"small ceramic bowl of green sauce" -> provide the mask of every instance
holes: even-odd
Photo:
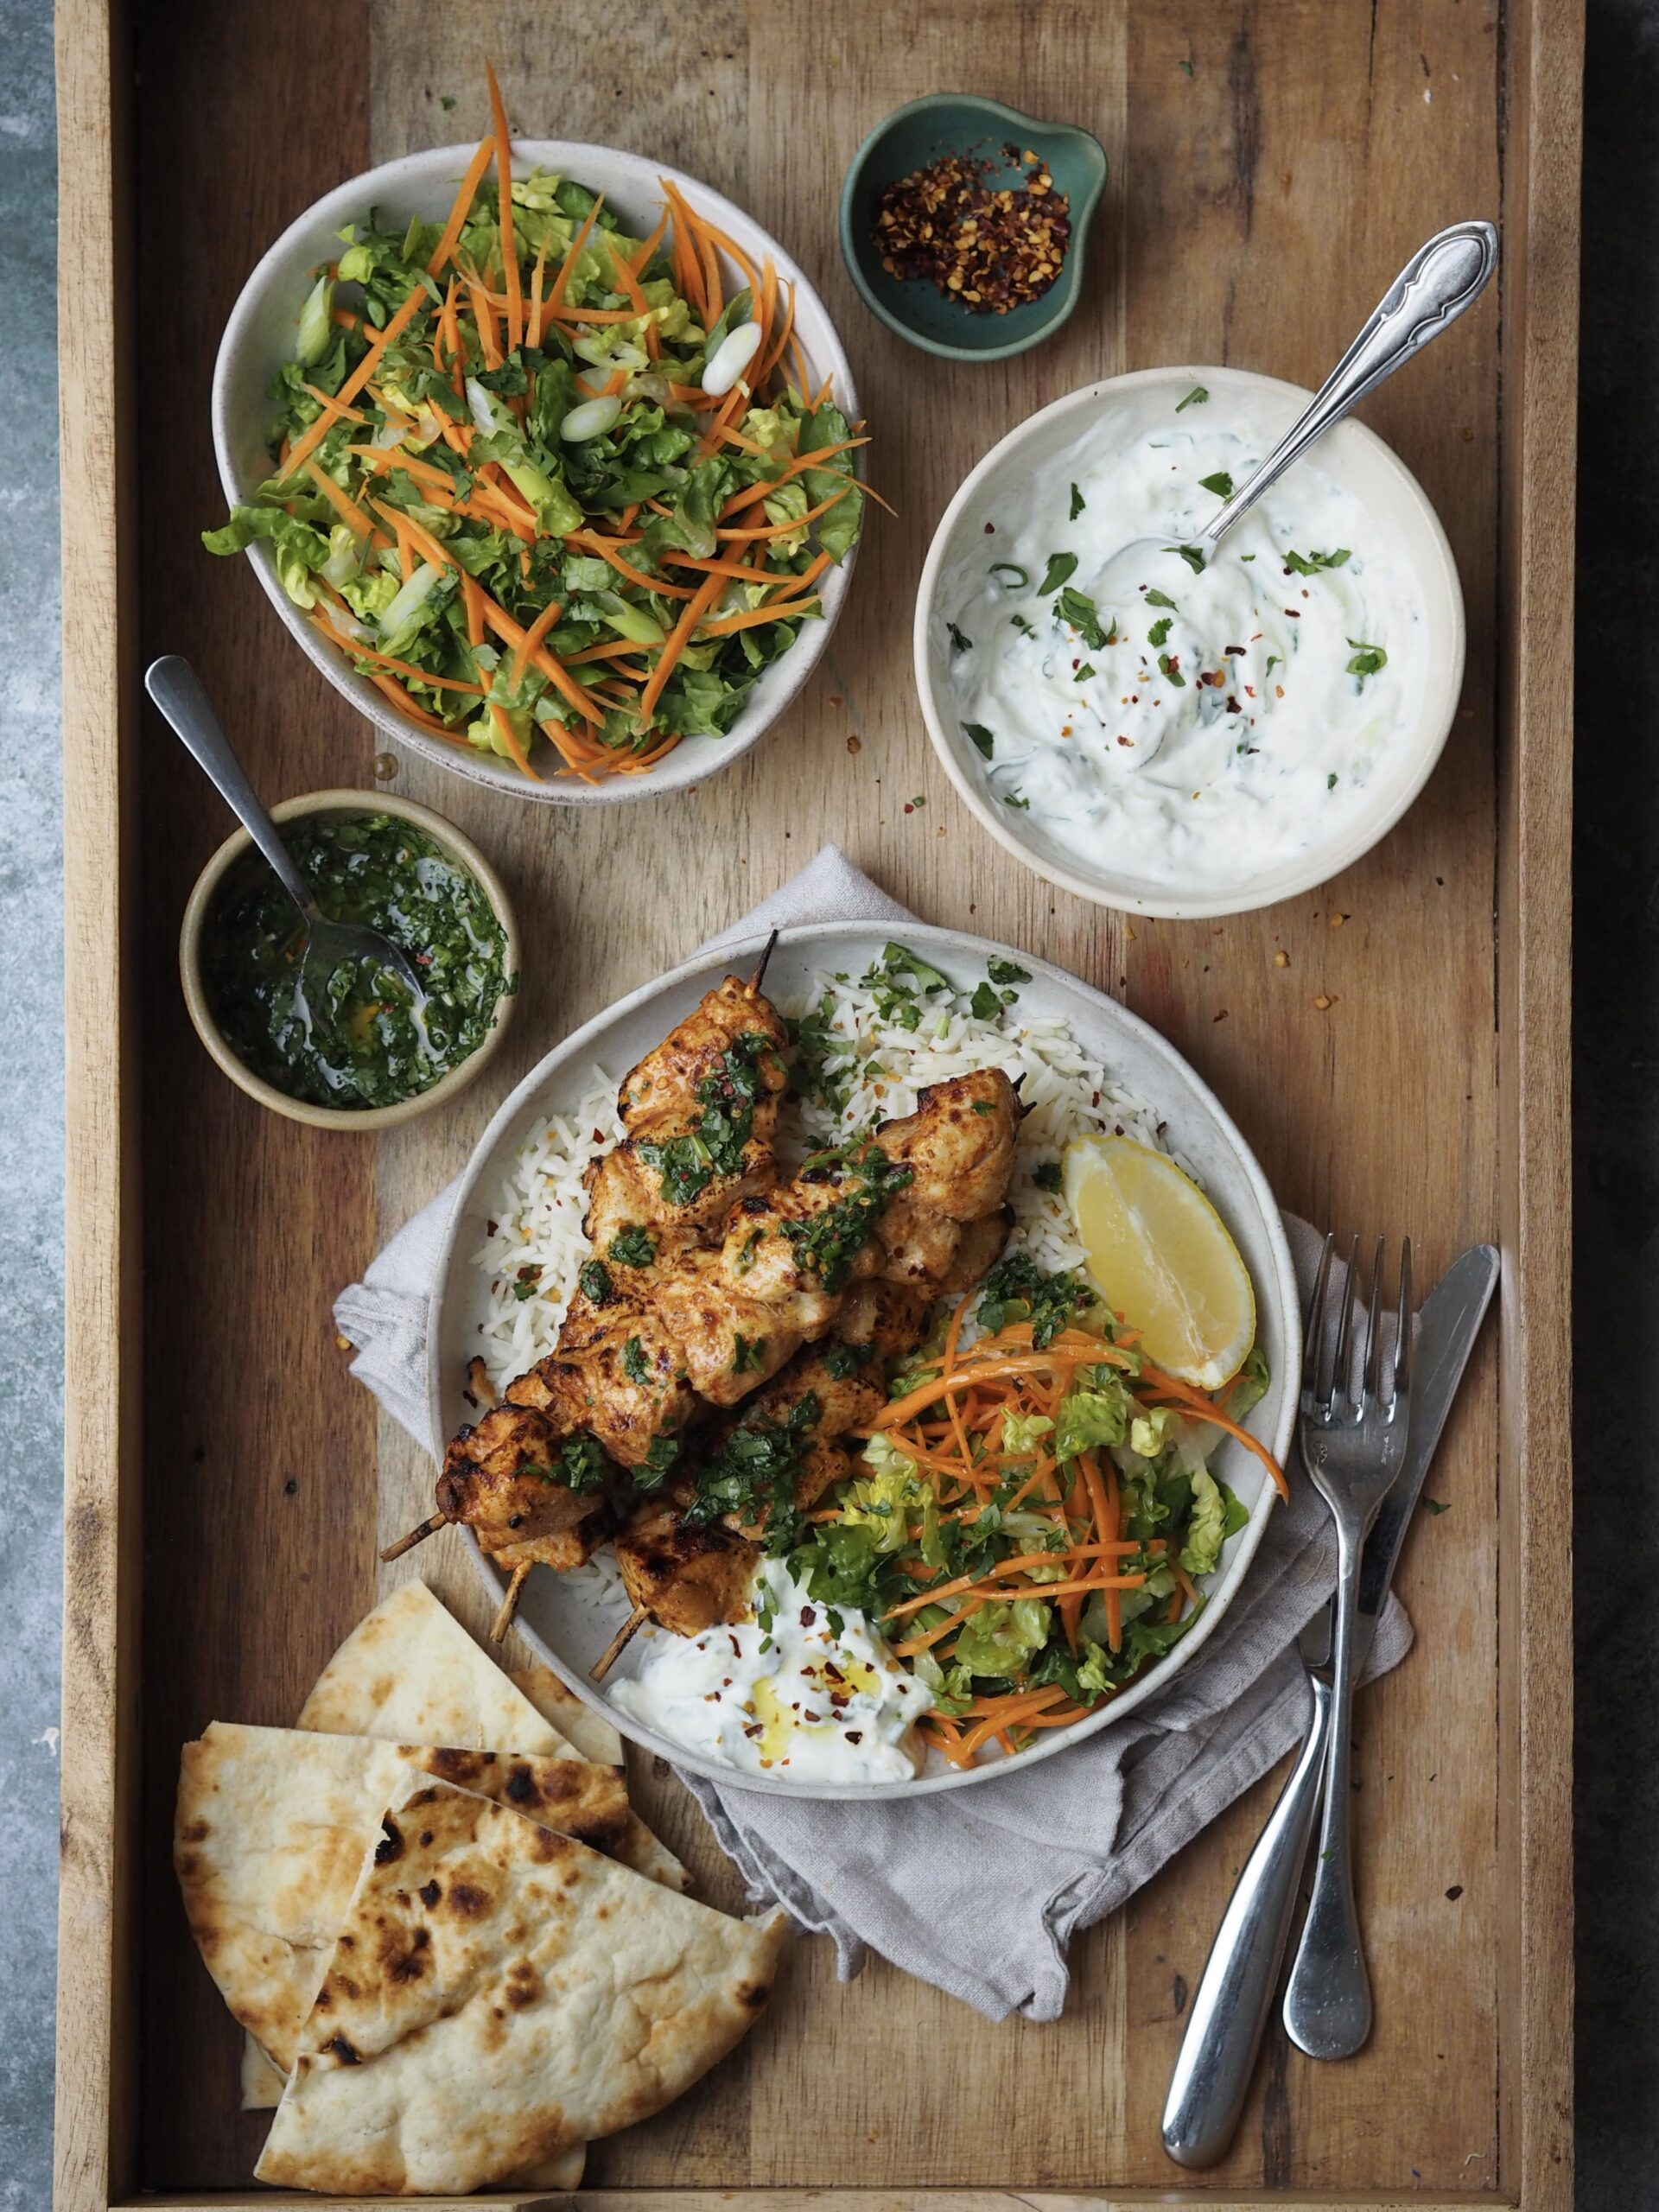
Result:
[[[847,172],[839,209],[840,242],[849,271],[864,302],[887,327],[913,345],[946,359],[985,362],[1006,359],[1042,342],[1066,322],[1082,296],[1090,229],[1108,177],[1108,157],[1096,138],[1078,126],[1045,123],[995,100],[971,94],[938,93],[918,99],[893,111],[866,137]],[[1065,196],[1071,230],[1058,275],[1035,296],[1002,312],[979,311],[921,276],[903,276],[887,268],[877,231],[883,191],[927,170],[943,156],[981,164],[987,190],[1025,190],[1036,169],[1044,192]]]
[[[323,975],[304,962],[305,930],[298,912],[241,830],[226,840],[202,872],[186,911],[181,934],[181,975],[188,1007],[200,1038],[219,1066],[242,1090],[276,1112],[312,1126],[364,1131],[393,1126],[447,1103],[476,1078],[499,1046],[515,1001],[519,960],[517,925],[501,880],[477,849],[439,814],[407,800],[347,789],[315,792],[273,807],[272,817],[327,915],[377,927],[404,950],[422,976],[428,998],[420,1007],[388,972],[355,962]]]

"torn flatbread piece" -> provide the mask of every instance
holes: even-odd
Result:
[[[422,1581],[412,1580],[398,1586],[359,1624],[328,1661],[296,1723],[304,1731],[372,1737],[400,1743],[437,1745],[556,1757],[573,1756],[564,1737],[529,1701]]]
[[[668,1891],[501,1805],[413,1777],[353,1897],[257,2172],[262,2182],[341,2193],[456,2192],[512,2183],[574,2145],[643,2120],[676,2099],[739,2041],[768,2001],[784,1938],[784,1920],[737,1921]]]
[[[621,1764],[625,1751],[620,1733],[573,1693],[549,1667],[537,1665],[512,1671],[511,1680],[550,1723],[560,1731],[581,1756],[609,1764]],[[630,1813],[626,1831],[613,1855],[640,1874],[683,1893],[690,1885],[687,1869],[637,1814]]]
[[[381,1836],[382,1815],[415,1770],[512,1805],[535,1821],[562,1828],[600,1851],[614,1852],[623,1840],[630,1817],[621,1770],[586,1762],[378,1743],[370,1739],[214,1723],[198,1741],[184,1746],[175,1818],[175,1860],[188,1916],[206,1963],[232,2012],[279,2069],[288,2072],[356,1885]]]

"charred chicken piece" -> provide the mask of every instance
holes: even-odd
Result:
[[[507,1388],[508,1403],[537,1409],[563,1436],[586,1429],[618,1465],[631,1469],[647,1465],[660,1439],[677,1435],[703,1408],[689,1382],[681,1342],[658,1306],[638,1294],[611,1293],[601,1306],[579,1294],[561,1332],[557,1348]]]
[[[717,1622],[745,1618],[748,1610],[748,1595],[760,1557],[759,1547],[718,1522],[692,1527],[684,1518],[684,1501],[663,1497],[641,1506],[615,1541],[615,1551],[625,1586],[633,1605],[663,1627],[680,1636],[694,1637]]]
[[[597,1499],[571,1488],[556,1472],[563,1440],[560,1431],[539,1410],[505,1403],[487,1413],[477,1425],[461,1429],[448,1446],[435,1491],[439,1520],[471,1525],[486,1552],[495,1553],[502,1545],[524,1545],[561,1536],[594,1513]]]

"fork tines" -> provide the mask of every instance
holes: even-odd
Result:
[[[1360,1419],[1376,1403],[1391,1408],[1408,1385],[1413,1306],[1410,1239],[1402,1239],[1395,1325],[1383,1377],[1382,1325],[1387,1239],[1379,1236],[1375,1247],[1363,1341],[1362,1380],[1357,1397],[1352,1388],[1356,1353],[1355,1311],[1358,1295],[1360,1238],[1351,1240],[1333,1344],[1327,1346],[1327,1325],[1335,1244],[1335,1234],[1326,1234],[1313,1289],[1306,1327],[1301,1393],[1303,1418],[1325,1423]]]

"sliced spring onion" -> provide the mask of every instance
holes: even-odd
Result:
[[[706,365],[700,384],[705,394],[719,397],[728,393],[760,348],[763,334],[759,324],[751,321],[731,331]]]
[[[331,316],[334,286],[326,271],[318,280],[307,298],[300,315],[296,353],[300,364],[309,367],[321,360],[329,349],[333,336]]]
[[[578,442],[603,435],[616,421],[621,410],[621,399],[614,394],[582,402],[565,415],[560,425],[560,438],[566,442]]]

